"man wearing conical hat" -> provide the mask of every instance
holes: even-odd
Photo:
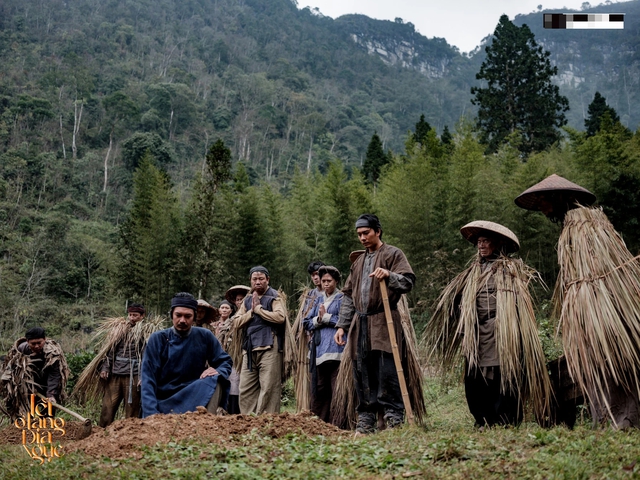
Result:
[[[544,416],[548,409],[550,386],[528,287],[536,273],[519,259],[508,256],[519,249],[518,239],[512,231],[496,222],[474,221],[461,228],[462,235],[478,248],[478,253],[471,265],[448,285],[440,296],[435,312],[425,331],[424,340],[432,357],[440,361],[443,371],[450,370],[458,361],[458,352],[462,351],[465,361],[465,390],[468,406],[478,428],[497,425],[515,425],[521,422],[524,402],[530,401],[537,415]]]
[[[553,221],[562,222],[563,228],[558,245],[558,259],[560,270],[554,294],[554,313],[558,320],[569,373],[588,399],[595,425],[610,419],[615,428],[640,427],[639,379],[640,375],[640,264],[627,249],[623,240],[600,208],[589,207],[597,200],[594,194],[582,187],[558,175],[551,175],[516,198],[515,203],[522,208],[540,211]]]

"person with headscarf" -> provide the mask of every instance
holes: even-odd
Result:
[[[286,327],[286,307],[277,291],[269,286],[269,272],[264,266],[257,266],[250,269],[251,294],[246,296],[234,318],[233,332],[234,340],[241,341],[242,357],[242,366],[240,371],[239,400],[241,414],[279,413],[281,400],[282,380]]]
[[[335,329],[339,316],[340,308],[344,294],[338,290],[337,286],[342,278],[338,269],[332,266],[321,266],[317,272],[323,288],[323,293],[316,297],[309,313],[304,320],[304,329],[310,333],[310,345],[309,368],[311,375],[311,412],[327,423],[331,423],[331,404],[334,397],[337,376],[344,346],[338,345],[334,340]]]
[[[442,293],[431,320],[427,325],[423,339],[430,354],[440,365],[442,371],[449,372],[455,369],[460,350],[465,360],[464,381],[467,404],[478,428],[482,429],[496,425],[517,425],[522,421],[524,404],[530,400],[537,416],[542,419],[548,412],[551,389],[528,286],[537,274],[519,259],[509,256],[519,250],[519,241],[512,231],[497,223],[486,221],[474,221],[460,228],[462,236],[477,247],[477,253],[470,266],[452,280]]]
[[[220,304],[218,308],[220,315],[220,319],[217,323],[221,326],[216,329],[216,334],[226,352],[228,351],[230,338],[230,333],[232,325],[232,318],[235,308],[228,300],[223,300]],[[240,377],[238,372],[235,367],[232,367],[231,372],[228,379],[230,384],[229,398],[227,408],[228,414],[240,414],[239,401],[239,389]]]
[[[404,330],[398,305],[402,295],[411,291],[415,283],[415,275],[403,252],[398,248],[382,242],[383,231],[377,216],[363,213],[357,220],[355,226],[359,240],[366,250],[352,263],[350,273],[342,290],[344,294],[334,337],[337,344],[341,346],[347,345],[345,352],[353,365],[342,364],[341,370],[352,366],[355,386],[358,401],[356,430],[360,435],[375,432],[379,412],[383,416],[387,428],[400,426],[404,420],[405,409],[397,370],[395,364],[380,286],[380,282],[387,282],[390,308],[401,360],[406,367],[408,359]],[[407,381],[413,410],[420,418],[425,409],[421,385]],[[404,373],[412,369],[404,367]],[[335,418],[340,425],[341,419]]]
[[[170,328],[153,333],[149,339],[142,363],[142,404],[143,418],[158,413],[183,413],[196,410],[198,406],[206,407],[209,412],[216,413],[219,406],[225,404],[228,393],[228,385],[226,381],[231,371],[232,361],[212,332],[206,329],[194,326],[198,304],[196,300],[191,294],[182,292],[175,295],[171,301],[170,317],[174,326]]]
[[[558,320],[568,372],[588,401],[595,426],[604,423],[609,419],[615,428],[640,428],[640,262],[628,250],[621,236],[614,228],[601,208],[591,206],[597,199],[592,192],[560,176],[554,174],[526,190],[514,200],[522,208],[541,212],[554,222],[563,223],[557,250],[560,269],[554,293],[554,315]]]
[[[294,323],[293,328],[297,351],[297,362],[294,380],[296,400],[296,407],[298,412],[310,409],[311,378],[309,368],[309,342],[310,336],[309,332],[305,330],[303,322],[313,306],[317,297],[321,296],[323,291],[318,270],[326,264],[320,261],[313,261],[307,266],[307,271],[311,278],[314,288],[309,289],[305,287],[300,296],[298,302],[298,309]]]
[[[14,345],[7,355],[0,370],[1,395],[4,400],[6,410],[12,419],[25,414],[29,410],[30,394],[40,394],[51,400],[59,403],[66,398],[65,387],[70,372],[65,356],[59,344],[52,339],[46,337],[45,329],[41,327],[35,327],[28,330],[25,336],[16,341]]]
[[[136,325],[144,320],[146,313],[144,306],[138,303],[131,303],[127,308],[127,318],[112,327],[118,334],[109,336],[111,347],[103,359],[99,370],[99,374],[104,390],[99,426],[104,428],[113,422],[121,402],[124,400],[124,410],[125,418],[135,418],[140,416],[141,408],[141,400],[139,386],[139,367],[146,340],[144,335],[138,334],[141,328],[135,329]]]

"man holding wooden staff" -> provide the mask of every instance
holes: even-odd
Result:
[[[336,328],[335,340],[338,345],[347,345],[341,368],[343,384],[355,383],[357,398],[357,415],[356,432],[363,434],[375,432],[379,412],[383,414],[386,427],[391,428],[402,425],[405,413],[405,404],[411,399],[407,413],[408,419],[412,407],[420,418],[424,411],[419,368],[416,357],[408,353],[407,340],[398,306],[402,294],[411,291],[415,282],[415,275],[403,252],[399,249],[382,242],[382,230],[380,222],[375,215],[365,214],[359,217],[355,225],[359,240],[366,250],[353,263],[343,290],[344,295]],[[385,302],[389,307],[389,320],[385,312]],[[398,363],[394,359],[394,348],[397,344],[396,352]],[[407,395],[405,382],[411,391]],[[344,336],[348,331],[348,343]]]

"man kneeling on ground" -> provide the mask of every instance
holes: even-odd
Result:
[[[174,327],[156,332],[149,338],[142,365],[142,400],[143,418],[158,413],[183,413],[196,410],[197,406],[206,406],[209,412],[216,413],[218,407],[226,397],[229,389],[227,379],[231,370],[232,361],[212,332],[206,329],[193,326],[198,305],[194,297],[187,293],[177,293],[172,300],[170,314]],[[222,377],[224,385],[219,385]]]

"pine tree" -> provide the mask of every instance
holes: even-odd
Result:
[[[453,141],[453,137],[450,132],[447,125],[445,125],[442,133],[440,138],[443,145],[452,145]]]
[[[610,120],[614,123],[619,122],[619,117],[615,109],[607,105],[606,100],[599,92],[596,92],[593,101],[588,107],[588,117],[584,122],[587,136],[589,137],[593,136],[600,131],[602,118],[605,113],[609,113]]]
[[[172,271],[176,261],[175,254],[178,246],[182,224],[176,197],[172,191],[171,183],[166,173],[155,167],[153,158],[148,153],[142,159],[133,176],[134,194],[131,210],[121,229],[120,236],[121,246],[119,250],[121,257],[118,282],[123,293],[129,298],[140,299],[151,309],[157,312],[165,310],[173,292]]]
[[[481,131],[481,139],[487,146],[488,152],[495,152],[510,135],[517,134],[519,138],[518,149],[525,154],[546,149],[560,138],[558,128],[567,123],[564,113],[568,110],[568,100],[559,94],[559,88],[551,83],[551,78],[557,74],[557,67],[552,67],[549,59],[550,53],[537,45],[529,26],[516,27],[506,15],[502,15],[494,33],[493,43],[486,47],[486,58],[475,78],[487,81],[487,87],[472,87],[471,92],[474,97],[472,103],[479,106],[477,123]]]
[[[219,243],[214,231],[217,209],[217,199],[220,188],[231,176],[231,152],[220,138],[210,148],[206,156],[202,174],[197,176],[191,201],[186,212],[186,226],[181,244],[181,268],[176,280],[180,290],[192,292],[200,298],[208,298],[212,293],[213,286],[212,281],[216,268],[215,264]]]
[[[415,131],[414,135],[415,141],[424,145],[426,137],[428,133],[432,128],[428,122],[426,122],[424,114],[422,114],[419,120],[415,126]]]
[[[365,160],[363,167],[363,174],[368,183],[373,184],[377,183],[382,167],[388,163],[389,159],[387,155],[385,155],[380,137],[378,136],[376,131],[373,135],[367,149]]]

